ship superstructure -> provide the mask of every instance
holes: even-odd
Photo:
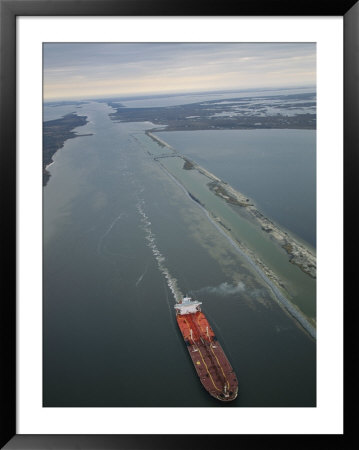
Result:
[[[174,307],[176,311],[176,318],[191,358],[203,386],[212,396],[221,401],[230,401],[236,399],[238,392],[238,381],[236,375],[206,318],[200,307],[202,303],[194,300],[190,297],[184,297],[181,302],[177,303]]]

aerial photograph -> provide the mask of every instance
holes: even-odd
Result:
[[[42,170],[43,204],[43,407],[316,407],[316,44],[308,42],[210,43],[60,43],[43,43],[43,145]]]

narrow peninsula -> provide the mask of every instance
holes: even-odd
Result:
[[[155,157],[154,160],[169,157],[178,157],[184,160],[183,170],[195,170],[208,178],[207,186],[213,193],[234,208],[239,213],[243,210],[254,225],[258,226],[264,232],[269,235],[270,239],[283,249],[288,253],[289,262],[299,267],[305,273],[314,279],[316,278],[316,257],[308,247],[304,245],[274,222],[262,214],[257,208],[254,202],[225,182],[195,162],[189,159],[177,151],[158,136],[147,130],[146,134],[160,146],[167,149],[170,153]],[[257,265],[261,266],[268,277],[275,281],[281,287],[280,281],[270,269],[264,266],[253,253],[251,258],[256,260]],[[189,193],[192,199],[204,206],[192,193]],[[219,218],[215,219],[228,231],[230,231]],[[243,244],[238,243],[247,254],[251,253],[249,249],[244,248]]]

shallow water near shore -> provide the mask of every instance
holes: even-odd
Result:
[[[243,407],[316,406],[316,343],[276,302],[271,291],[250,265],[217,230],[187,193],[148,152],[157,145],[143,133],[152,125],[148,123],[113,123],[108,115],[113,109],[102,103],[87,103],[78,108],[78,113],[88,115],[89,124],[78,129],[81,134],[93,133],[93,135],[69,140],[54,156],[50,180],[44,190],[44,406],[141,407],[162,406]],[[177,326],[173,307],[176,297],[189,292],[203,302],[202,308],[218,337],[239,379],[239,397],[231,404],[223,404],[210,397],[201,386]],[[200,196],[202,180],[178,166],[178,158],[166,158],[160,161],[174,171],[179,170]],[[222,202],[214,206],[231,221],[231,208]],[[254,232],[248,225],[248,241]]]
[[[230,235],[238,241],[242,243],[251,250],[270,268],[278,275],[285,287],[283,293],[288,296],[294,304],[298,306],[307,317],[315,319],[316,315],[316,303],[315,299],[316,287],[316,281],[301,271],[299,267],[289,263],[289,259],[288,255],[284,250],[273,243],[268,236],[261,230],[232,209],[229,205],[210,191],[207,186],[208,180],[205,176],[195,171],[187,171],[183,170],[183,160],[179,158],[168,158],[161,159],[161,163],[185,185],[191,192],[195,192],[197,198],[204,204],[206,209],[216,217],[220,217],[222,222],[224,221],[226,225],[230,230]]]
[[[254,200],[259,210],[285,228],[289,230],[312,247],[316,246],[316,130],[269,129],[258,129],[256,130],[214,130],[157,132],[156,136],[160,137],[186,157],[193,160],[228,183],[241,192]]]

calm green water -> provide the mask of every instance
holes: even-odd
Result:
[[[195,131],[177,131],[156,133],[156,135],[167,142],[181,153],[193,160],[231,185],[236,189],[251,198],[256,204],[259,210],[286,229],[295,234],[315,248],[316,244],[316,130],[270,129],[258,130],[217,130]]]
[[[267,234],[237,213],[226,203],[221,199],[210,191],[207,186],[208,178],[200,174],[196,171],[191,171],[183,170],[183,160],[180,158],[167,158],[161,159],[161,163],[171,171],[186,187],[190,192],[194,192],[196,197],[205,205],[206,209],[221,219],[231,230],[231,235],[240,242],[242,242],[259,256],[261,260],[279,276],[286,288],[283,292],[293,303],[297,305],[300,309],[307,317],[315,319],[316,315],[316,281],[304,273],[296,266],[288,262],[289,260],[287,253],[279,247],[274,245]]]
[[[150,124],[116,124],[109,119],[110,108],[103,104],[91,103],[80,106],[79,113],[87,115],[90,122],[78,131],[94,135],[69,140],[55,156],[50,181],[44,189],[44,257],[43,310],[44,314],[43,401],[45,406],[137,407],[150,406],[259,407],[268,406],[316,406],[316,343],[278,306],[267,286],[248,263],[215,228],[201,209],[148,153],[151,145],[157,145],[142,133]],[[224,406],[206,393],[197,377],[175,321],[174,309],[175,297],[190,292],[203,302],[203,308],[236,372],[240,383],[239,398],[234,402]],[[187,183],[195,183],[199,193],[203,181],[189,179]],[[165,158],[166,164],[176,165],[178,158]],[[223,213],[230,215],[230,208]]]

